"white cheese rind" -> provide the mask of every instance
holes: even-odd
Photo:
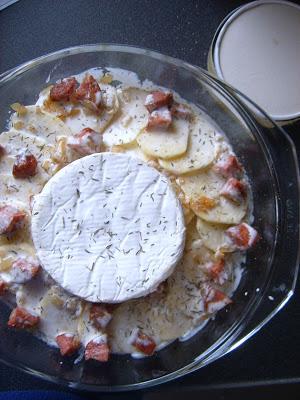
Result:
[[[41,194],[36,197],[32,213],[32,234],[38,257],[46,270],[63,288],[78,296],[90,301],[115,303],[147,295],[170,275],[181,257],[184,248],[185,232],[184,220],[181,206],[166,177],[153,168],[136,159],[123,154],[102,153],[85,157],[70,164],[57,173],[45,186]]]

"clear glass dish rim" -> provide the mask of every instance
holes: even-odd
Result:
[[[117,392],[144,389],[168,382],[197,370],[237,348],[257,332],[284,307],[294,293],[298,274],[300,254],[300,248],[298,245],[297,262],[294,268],[294,276],[292,286],[286,295],[262,321],[249,332],[244,335],[241,333],[246,329],[242,325],[245,320],[250,321],[260,302],[259,299],[248,305],[246,314],[238,323],[234,325],[205,352],[201,354],[201,357],[207,356],[204,362],[197,357],[194,361],[182,368],[166,375],[139,383],[111,386],[102,386],[66,380],[39,371],[31,368],[20,362],[0,358],[1,362],[9,366],[51,382],[79,390],[99,392]],[[293,155],[293,162],[297,171],[298,188],[298,199],[300,191],[300,184],[299,171],[297,155],[294,143],[283,129],[278,126],[262,109],[246,96],[234,88],[219,80],[200,67],[193,65],[189,63],[155,51],[128,45],[103,43],[99,44],[88,44],[70,47],[49,53],[24,63],[16,67],[6,71],[0,75],[0,86],[11,79],[13,79],[24,72],[47,61],[52,61],[72,55],[83,53],[95,52],[100,53],[104,51],[113,52],[118,52],[146,56],[163,61],[188,70],[198,78],[203,79],[210,85],[214,84],[227,96],[238,111],[255,128],[255,134],[265,146],[263,138],[260,133],[256,128],[250,113],[246,109],[244,104],[234,95],[237,95],[256,108],[262,113],[264,117],[268,120],[283,134],[289,145]],[[237,335],[243,335],[236,340]],[[268,153],[266,146],[263,150]],[[252,312],[248,312],[250,308]],[[278,205],[278,199],[276,201]]]

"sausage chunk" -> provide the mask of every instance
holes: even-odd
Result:
[[[39,324],[40,318],[31,314],[25,309],[20,307],[16,307],[11,313],[7,324],[9,328],[16,328],[23,329],[36,327]]]
[[[104,304],[94,304],[91,306],[90,313],[90,319],[96,328],[101,329],[105,329],[111,320],[112,319],[112,315]]]
[[[18,230],[22,228],[24,224],[26,216],[25,212],[21,211],[14,207],[9,205],[5,205],[5,206],[0,207],[0,234],[4,234],[6,235],[11,234]]]
[[[155,110],[150,113],[148,120],[147,126],[147,130],[150,130],[156,128],[161,128],[165,129],[169,128],[172,122],[172,116],[170,110],[166,107],[162,107],[160,108]]]
[[[229,178],[223,187],[220,193],[220,195],[221,195],[226,198],[235,203],[240,204],[244,201],[247,196],[247,187],[245,183],[235,178]]]
[[[95,78],[91,75],[87,75],[82,82],[72,97],[72,101],[79,101],[96,112],[100,108],[102,101],[102,93],[99,85]]]
[[[59,347],[61,355],[64,356],[70,356],[74,354],[79,348],[80,346],[80,342],[78,338],[74,335],[65,333],[61,334],[56,337],[56,341]]]
[[[6,153],[5,147],[1,145],[0,146],[0,160],[1,158],[1,157],[5,155]]]
[[[8,288],[8,287],[7,283],[2,280],[0,280],[0,296],[2,296],[7,292]]]
[[[225,232],[226,236],[228,237],[230,242],[236,249],[241,250],[246,250],[253,246],[259,239],[259,236],[257,231],[246,223],[242,223],[239,225],[228,228]]]
[[[149,336],[144,333],[140,330],[139,330],[135,336],[133,341],[132,344],[138,351],[143,353],[147,355],[151,355],[155,352],[156,345],[155,341]]]
[[[219,290],[212,287],[208,287],[205,299],[205,311],[208,313],[213,313],[218,311],[225,307],[227,305],[231,303],[232,303],[232,301],[226,294]]]
[[[38,164],[36,159],[35,156],[30,153],[31,152],[26,151],[26,152],[19,153],[16,158],[16,160],[13,166],[13,175],[15,178],[22,179],[28,178],[36,175],[37,171],[37,166]]]
[[[68,142],[67,143],[70,148],[75,151],[81,155],[88,155],[100,152],[102,143],[103,141],[101,133],[96,132],[90,128],[86,128],[77,134],[68,138]]]
[[[100,336],[93,339],[86,345],[85,352],[85,360],[89,360],[92,359],[101,362],[106,362],[108,361],[110,352],[109,347],[106,340],[103,336]]]
[[[173,97],[172,93],[168,92],[159,91],[155,91],[146,96],[145,102],[144,104],[150,114],[151,113],[155,110],[165,106],[170,108],[173,102]]]
[[[201,264],[201,268],[205,273],[205,274],[215,282],[221,284],[223,284],[227,278],[227,274],[225,272],[225,260],[222,258],[214,262],[208,262],[202,265]]]
[[[235,155],[229,155],[219,160],[214,166],[214,170],[226,178],[234,177],[238,178],[242,172],[242,167]]]
[[[38,261],[31,257],[22,257],[24,258],[19,258],[15,261],[12,264],[10,273],[12,278],[12,282],[15,283],[26,283],[37,275],[40,269],[40,266]]]
[[[72,95],[74,94],[78,84],[77,80],[73,77],[62,80],[60,83],[55,84],[51,89],[50,92],[50,99],[53,101],[69,101]]]

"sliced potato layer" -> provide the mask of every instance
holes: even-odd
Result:
[[[226,181],[220,176],[210,169],[211,170],[199,172],[195,175],[187,176],[177,179],[177,182],[189,199],[192,208],[196,215],[209,222],[225,224],[239,224],[245,215],[247,210],[247,203],[246,201],[239,205],[236,204],[231,201],[219,196],[219,194]],[[210,205],[207,208],[201,207],[202,203]]]
[[[145,162],[147,162],[151,160],[151,157],[148,157],[141,149],[137,144],[138,143],[134,142],[132,143],[127,145],[121,146],[113,146],[111,149],[112,152],[116,152],[125,153],[135,158],[137,158]]]
[[[0,272],[7,272],[10,268],[12,264],[18,257],[23,256],[29,256],[34,257],[35,255],[35,250],[33,246],[29,244],[25,243],[16,244],[14,243],[12,244],[6,244],[0,245]]]
[[[0,167],[0,172],[1,176],[0,183],[0,200],[3,202],[12,202],[19,201],[25,204],[27,208],[29,208],[30,198],[41,191],[45,184],[56,170],[58,164],[54,162],[51,158],[55,149],[53,145],[48,144],[43,140],[31,134],[19,131],[12,130],[1,134],[0,135],[0,145],[4,146],[5,150],[5,155],[1,158]],[[16,160],[17,154],[25,150],[27,150],[34,155],[38,162],[37,175],[24,179],[16,179],[12,174],[13,166]]]
[[[11,124],[12,128],[16,130],[24,132],[31,135],[36,136],[40,139],[43,139],[47,142],[52,144],[56,143],[56,137],[62,135],[67,136],[71,135],[71,131],[66,125],[65,123],[55,116],[54,116],[42,111],[40,107],[34,105],[23,107],[24,111],[21,113],[16,113],[12,115]]]
[[[65,113],[62,114],[60,118],[64,120],[65,124],[69,127],[73,134],[79,133],[82,129],[86,128],[90,128],[97,132],[102,133],[107,127],[111,122],[118,111],[119,107],[119,103],[116,92],[115,88],[109,85],[104,86],[102,84],[101,88],[103,91],[103,98],[105,101],[105,107],[104,104],[98,115],[93,111],[83,107],[72,106],[68,105],[65,108]]]
[[[213,162],[216,153],[215,149],[216,145],[214,129],[207,124],[208,123],[198,116],[192,124],[190,132],[187,150],[186,154],[180,158],[167,160],[159,160],[160,165],[167,170],[177,175],[179,175],[199,170],[208,166]]]
[[[11,174],[14,162],[15,162],[17,154],[24,151],[28,151],[35,156],[38,162],[38,172],[36,176],[31,178],[31,180],[46,179],[44,175],[51,175],[51,173],[44,170],[42,166],[45,160],[50,160],[55,149],[55,146],[47,143],[44,139],[23,131],[9,130],[11,131],[4,132],[0,134],[0,143],[5,149],[5,155],[1,158],[0,169],[0,174]]]
[[[223,178],[216,174],[210,169],[210,170],[199,172],[197,174],[189,175],[179,178],[176,181],[181,188],[185,194],[190,200],[195,201],[201,196],[204,196],[210,198],[214,198],[218,197],[221,190],[226,181]]]
[[[146,126],[148,118],[148,112],[144,105],[145,100],[148,93],[142,89],[134,88],[129,88],[124,90],[119,97],[120,107],[119,111],[110,125],[104,133],[103,139],[105,144],[108,146],[127,144],[133,142],[144,127]]]
[[[171,127],[167,130],[161,129],[151,130],[149,131],[143,130],[137,139],[140,146],[145,153],[151,156],[158,157],[163,159],[167,159],[171,158],[178,157],[185,153],[187,149],[190,126],[189,120],[181,119],[174,119]]]
[[[109,85],[101,85],[103,92],[103,102],[105,103],[99,111],[99,114],[94,111],[80,105],[66,102],[56,102],[51,100],[49,96],[51,86],[41,92],[40,97],[36,105],[40,106],[43,112],[56,116],[62,122],[63,122],[72,134],[77,134],[83,129],[88,127],[100,133],[102,133],[107,126],[111,121],[118,110],[119,104],[115,88]],[[64,132],[59,135],[65,135]]]
[[[215,223],[230,224],[237,224],[241,222],[247,211],[247,207],[246,203],[244,203],[237,205],[226,199],[220,198],[219,203],[212,209],[205,212],[198,212],[198,216],[209,222]]]
[[[219,250],[223,252],[231,252],[232,250],[226,240],[225,231],[228,227],[227,225],[215,224],[209,223],[205,221],[201,218],[197,218],[197,224],[196,224],[199,235],[203,242],[206,247],[211,250],[215,252]]]
[[[1,202],[10,204],[16,200],[23,202],[28,208],[31,196],[36,194],[40,192],[45,184],[45,180],[42,179],[37,176],[32,178],[29,182],[29,180],[22,180],[22,183],[20,185],[20,180],[16,179],[12,175],[2,174],[0,182],[0,198]]]

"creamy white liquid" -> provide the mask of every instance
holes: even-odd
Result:
[[[300,115],[300,7],[289,3],[280,3],[272,2],[263,4],[259,2],[254,6],[247,9],[241,14],[232,20],[221,39],[219,59],[221,74],[224,80],[247,95],[272,116],[276,119],[289,119]]]

